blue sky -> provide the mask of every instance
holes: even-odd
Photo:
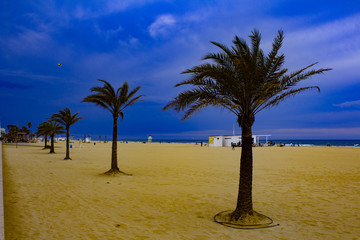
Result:
[[[95,79],[105,79],[118,88],[127,80],[131,88],[141,85],[140,94],[146,95],[141,102],[125,110],[125,117],[119,124],[119,137],[146,137],[151,134],[156,138],[170,137],[203,138],[215,134],[231,134],[236,117],[225,111],[210,107],[184,122],[180,121],[181,115],[173,111],[162,112],[161,108],[181,91],[172,86],[188,77],[179,73],[201,62],[201,57],[210,52],[219,51],[208,41],[215,41],[230,45],[234,35],[247,39],[252,29],[257,28],[262,34],[262,49],[269,51],[273,39],[279,29],[284,31],[285,39],[282,51],[286,57],[285,65],[290,71],[298,69],[315,62],[319,62],[316,68],[329,67],[334,70],[308,80],[303,84],[320,86],[322,92],[311,91],[294,97],[274,108],[262,112],[256,116],[253,132],[259,134],[271,134],[274,138],[360,139],[360,4],[359,0],[339,1],[308,1],[270,0],[256,1],[244,0],[174,1],[170,0],[78,1],[65,0],[59,1],[19,1],[1,0],[0,5],[0,24],[1,28],[0,43],[0,119],[2,127],[12,124],[25,125],[30,121],[35,127],[59,110],[67,107],[85,118],[72,127],[72,134],[112,135],[112,118],[110,113],[90,103],[81,103],[82,99],[90,93],[90,88],[100,83]],[[240,129],[236,126],[236,132],[240,134]]]

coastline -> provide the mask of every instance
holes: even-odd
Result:
[[[220,211],[233,209],[236,200],[238,179],[240,150],[223,147],[202,147],[190,144],[130,143],[118,144],[119,166],[124,172],[133,173],[132,177],[109,177],[100,175],[110,167],[111,143],[83,144],[81,148],[75,142],[71,152],[72,161],[64,161],[65,143],[60,141],[56,146],[56,154],[48,154],[48,150],[42,150],[43,143],[30,144],[35,147],[4,145],[4,178],[5,232],[6,239],[201,239],[340,239],[355,239],[360,233],[357,227],[360,223],[359,210],[360,173],[359,148],[337,147],[260,147],[254,148],[254,206],[256,210],[269,216],[281,226],[269,229],[246,231],[227,228],[213,222],[213,216]]]
[[[299,145],[303,147],[314,146],[320,146],[343,147],[353,147],[356,145],[360,145],[360,139],[268,139],[275,143],[275,145],[281,144],[285,144],[287,146],[291,146],[292,143],[295,146]],[[205,139],[186,139],[168,138],[170,139],[153,138],[152,141],[154,143],[164,143],[187,144],[201,144],[201,142],[204,144],[208,144],[208,139],[204,138]],[[148,139],[142,138],[119,138],[118,143],[130,142],[133,143],[148,143]],[[91,139],[91,142],[99,142],[98,138],[95,137]],[[111,142],[111,138],[107,138],[107,142]],[[264,145],[265,141],[259,141]],[[76,143],[79,140],[72,140]],[[100,142],[104,142],[103,138]]]

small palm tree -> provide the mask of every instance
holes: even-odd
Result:
[[[64,128],[63,126],[62,126],[58,123],[54,121],[49,120],[49,121],[41,123],[38,128],[38,134],[46,136],[50,136],[51,140],[51,145],[49,154],[50,153],[55,153],[54,146],[54,138],[56,134],[58,134],[65,133]],[[46,139],[45,141],[45,148],[46,146]],[[40,126],[40,130],[39,128]]]
[[[40,123],[38,127],[37,126],[37,131],[36,133],[37,137],[42,136],[44,136],[44,143],[45,141],[44,149],[48,148],[47,143],[47,138],[49,135],[47,129],[49,128],[48,125],[51,124],[48,121]]]
[[[289,97],[310,89],[320,90],[318,86],[295,88],[297,83],[314,75],[322,73],[331,69],[308,70],[316,64],[313,64],[288,74],[288,69],[282,67],[284,63],[284,55],[279,53],[283,40],[283,32],[279,31],[273,42],[272,49],[266,56],[260,48],[261,34],[255,29],[250,36],[251,46],[247,45],[246,41],[236,36],[233,41],[233,46],[229,48],[222,44],[214,42],[210,42],[220,48],[221,52],[207,54],[202,60],[211,60],[216,63],[207,63],[194,67],[183,72],[191,75],[189,79],[179,83],[175,86],[189,85],[193,88],[182,92],[164,107],[164,110],[173,109],[178,112],[185,111],[183,120],[187,119],[195,113],[208,106],[214,106],[226,109],[235,114],[238,123],[242,131],[242,144],[240,164],[240,177],[236,209],[231,212],[221,212],[214,217],[216,221],[225,224],[232,224],[250,227],[258,224],[265,226],[271,222],[269,218],[253,210],[252,191],[253,158],[252,151],[252,127],[255,120],[255,115],[264,109],[272,107]]]
[[[61,124],[65,127],[66,131],[66,157],[64,158],[65,160],[70,159],[71,161],[70,154],[70,150],[69,146],[70,140],[70,126],[71,126],[80,120],[84,118],[82,117],[77,117],[78,113],[75,113],[73,116],[70,109],[68,108],[63,109],[65,110],[61,110],[57,113],[53,114],[51,118],[50,119],[57,122]]]
[[[32,131],[31,130],[32,124],[33,123],[29,122],[26,124],[28,125],[29,133],[29,140],[32,140]]]
[[[135,95],[141,87],[139,86],[129,92],[129,86],[127,81],[120,87],[116,91],[111,84],[104,80],[97,79],[105,85],[101,86],[97,86],[90,89],[94,93],[84,98],[81,102],[89,102],[94,103],[99,106],[105,109],[109,110],[113,117],[113,135],[112,146],[111,165],[111,169],[105,173],[107,174],[114,175],[120,173],[128,175],[127,174],[119,170],[117,160],[117,137],[118,119],[120,116],[122,120],[124,116],[124,109],[142,100],[139,99],[144,95],[135,96]]]

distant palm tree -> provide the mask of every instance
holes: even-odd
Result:
[[[54,121],[50,121],[49,119],[49,121],[41,123],[38,128],[38,135],[49,136],[50,136],[51,140],[50,154],[51,153],[55,153],[54,148],[54,138],[56,134],[60,134],[65,132],[64,129],[65,128],[58,123]],[[46,136],[45,138],[45,149],[46,147]]]
[[[33,139],[32,138],[32,134],[31,130],[32,124],[31,122],[27,122],[29,123],[27,124],[29,129],[29,140]]]
[[[312,89],[321,90],[316,86],[295,88],[297,83],[314,75],[322,73],[332,69],[309,70],[314,64],[288,74],[288,69],[282,67],[284,63],[284,55],[279,53],[283,40],[283,32],[279,31],[273,42],[272,49],[266,56],[260,47],[261,34],[255,29],[250,36],[251,46],[248,46],[245,40],[235,36],[233,46],[229,48],[222,44],[214,42],[210,42],[220,48],[221,52],[207,54],[202,60],[211,60],[215,63],[206,63],[184,71],[183,74],[191,74],[190,78],[175,85],[176,87],[190,84],[192,88],[182,92],[164,107],[164,110],[173,109],[178,112],[185,111],[183,120],[187,119],[195,113],[208,106],[214,106],[229,110],[236,115],[238,124],[241,128],[242,132],[241,140],[242,144],[240,164],[240,177],[236,210],[232,212],[223,212],[216,215],[216,221],[226,224],[247,225],[265,224],[270,222],[269,218],[253,210],[252,191],[253,158],[252,151],[252,127],[255,120],[255,115],[264,109],[272,107],[277,105],[288,97],[293,96],[306,90]]]
[[[105,173],[108,174],[112,174],[125,173],[119,170],[117,162],[117,137],[118,119],[120,116],[122,120],[124,116],[124,109],[142,100],[139,99],[144,95],[135,96],[135,95],[141,87],[139,86],[129,92],[129,86],[127,81],[116,91],[111,84],[104,80],[97,79],[104,84],[102,87],[98,86],[91,88],[92,94],[84,98],[81,102],[90,102],[95,104],[110,111],[113,117],[113,133],[112,148],[111,165],[111,169]]]
[[[65,127],[66,131],[66,157],[64,158],[65,160],[70,159],[71,161],[70,154],[70,150],[69,146],[70,140],[70,126],[74,124],[80,120],[84,118],[82,117],[77,117],[78,113],[75,113],[73,116],[70,109],[68,108],[63,109],[65,110],[61,110],[57,113],[53,114],[51,118],[50,119],[57,122],[61,124]]]
[[[42,136],[44,136],[44,143],[45,141],[44,149],[48,148],[47,147],[47,137],[49,136],[48,131],[47,129],[49,128],[48,125],[51,124],[47,121],[45,122],[40,123],[38,127],[37,126],[37,131],[36,133],[37,137]]]

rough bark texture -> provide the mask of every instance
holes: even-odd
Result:
[[[253,212],[252,193],[253,166],[252,145],[253,144],[251,127],[244,124],[242,127],[242,143],[240,165],[240,177],[238,193],[237,205],[235,210],[232,214],[232,217],[236,220],[240,218],[242,214],[250,214]]]
[[[217,214],[214,218],[215,221],[226,226],[234,227],[239,228],[247,228],[270,227],[272,223],[271,219],[253,210],[252,191],[253,169],[253,162],[252,147],[253,143],[252,136],[252,126],[255,120],[254,115],[250,114],[248,115],[242,115],[238,120],[239,125],[241,126],[242,132],[242,137],[241,144],[242,142],[240,165],[240,176],[238,194],[237,205],[235,211],[225,211]]]
[[[63,159],[67,160],[67,159],[71,160],[70,155],[70,150],[69,146],[70,138],[69,128],[71,127],[67,126],[66,129],[66,157]]]
[[[45,142],[44,145],[44,149],[48,148],[47,147],[47,137],[45,137],[44,142]]]
[[[112,150],[111,165],[111,169],[108,171],[104,173],[107,175],[115,175],[120,174],[128,176],[133,176],[131,175],[119,170],[118,166],[117,155],[117,134],[118,122],[118,118],[114,117],[113,132]]]
[[[120,173],[120,171],[118,167],[117,156],[117,135],[118,121],[118,117],[114,116],[113,131],[112,149],[111,162],[111,169],[107,172],[105,173],[110,174],[115,174]]]
[[[50,153],[55,153],[54,148],[54,136],[51,136],[51,142]]]

